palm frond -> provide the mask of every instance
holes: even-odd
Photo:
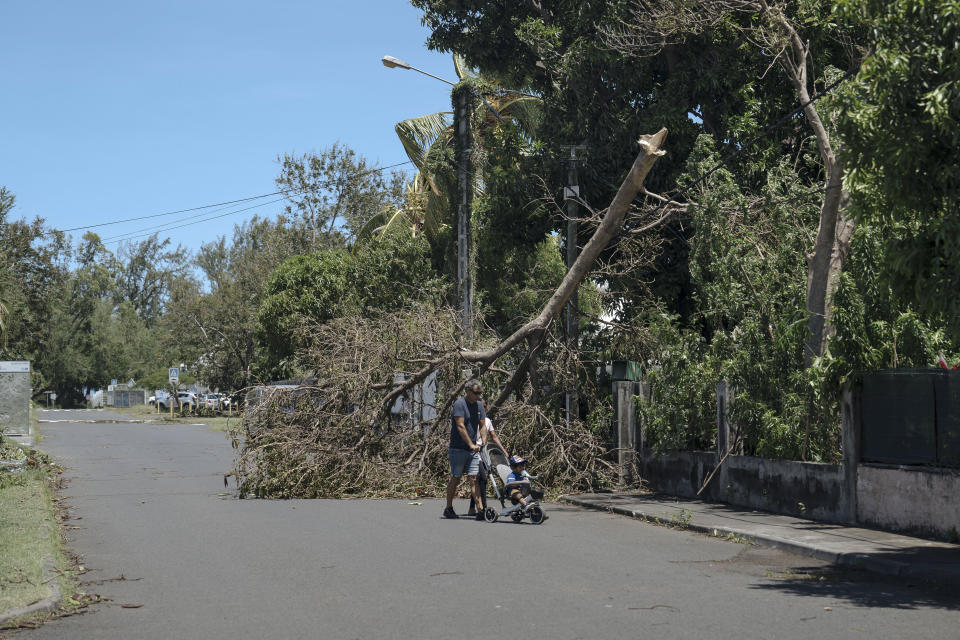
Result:
[[[447,112],[439,112],[405,120],[396,124],[395,130],[407,155],[418,169],[422,169],[425,160],[431,149],[438,140],[444,138],[447,131],[451,126]]]
[[[416,237],[417,230],[416,225],[409,217],[404,209],[398,209],[383,226],[376,230],[378,234],[386,234],[404,228],[409,229]]]
[[[423,228],[428,241],[431,245],[435,245],[439,238],[444,227],[449,227],[452,219],[452,212],[448,198],[441,192],[436,193],[431,191],[427,196],[423,214]]]
[[[469,79],[477,79],[480,75],[476,70],[469,66],[464,58],[458,54],[454,54],[454,64],[457,75],[460,80]]]
[[[377,230],[387,223],[391,214],[390,209],[384,209],[379,212],[369,219],[357,232],[354,247],[370,240],[377,234]]]

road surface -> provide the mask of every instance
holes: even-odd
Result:
[[[433,499],[414,506],[407,500],[239,500],[222,482],[234,454],[225,435],[202,426],[72,422],[111,414],[79,412],[41,412],[43,440],[40,445],[66,467],[69,543],[89,572],[81,576],[84,589],[110,599],[82,615],[55,620],[37,629],[15,632],[26,640],[74,638],[201,638],[206,640],[252,638],[618,638],[951,638],[959,636],[960,609],[953,595],[860,572],[836,571],[818,561],[572,507],[547,504],[548,521],[541,525],[441,520],[442,502]]]

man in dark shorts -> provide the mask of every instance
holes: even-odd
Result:
[[[449,454],[451,476],[448,482],[446,501],[446,507],[443,513],[444,518],[454,518],[458,517],[453,508],[453,501],[462,476],[465,471],[470,481],[472,499],[477,508],[477,519],[484,519],[479,496],[477,478],[480,462],[478,453],[480,448],[476,443],[478,431],[486,416],[484,409],[480,401],[482,397],[482,386],[477,380],[470,380],[466,385],[465,397],[460,398],[454,403],[451,422]]]

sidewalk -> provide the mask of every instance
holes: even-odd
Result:
[[[561,501],[587,508],[606,511],[717,536],[733,535],[762,545],[775,547],[792,553],[813,557],[836,564],[852,566],[883,574],[923,580],[960,587],[960,545],[934,541],[876,530],[804,520],[795,517],[748,510],[732,506],[652,494],[601,493],[562,496]]]

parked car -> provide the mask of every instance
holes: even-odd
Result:
[[[177,401],[185,408],[189,408],[196,409],[199,405],[199,401],[195,393],[185,391],[181,391],[177,393]],[[170,409],[169,398],[164,398],[156,402],[161,412]],[[174,407],[176,407],[178,403],[174,403]]]
[[[201,405],[203,408],[215,411],[221,411],[224,407],[222,394],[213,393],[202,395]]]

